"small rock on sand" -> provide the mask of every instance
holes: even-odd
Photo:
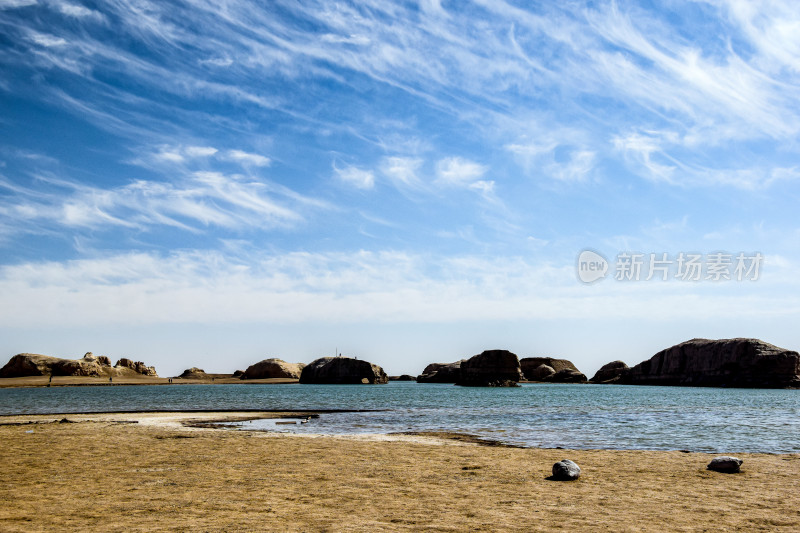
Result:
[[[740,472],[740,467],[743,461],[737,458],[729,456],[720,456],[715,458],[707,465],[706,469],[724,473],[736,473]]]
[[[552,470],[552,480],[569,481],[576,480],[580,477],[581,471],[580,467],[574,462],[568,459],[565,459],[554,464]]]

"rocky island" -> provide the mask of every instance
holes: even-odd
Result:
[[[315,360],[303,368],[300,377],[300,384],[388,384],[388,376],[381,367],[363,360],[346,357],[324,357]]]
[[[487,350],[462,362],[460,366],[460,375],[456,384],[464,386],[515,386],[524,378],[517,355],[507,350]]]
[[[604,365],[592,381],[598,383],[618,383],[622,384],[768,388],[800,388],[800,355],[795,351],[784,349],[757,339],[745,338],[715,340],[693,339],[658,352],[649,359],[629,368],[619,361]]]
[[[249,366],[242,374],[238,377],[243,380],[252,379],[274,379],[278,378],[289,379],[299,379],[303,369],[306,365],[299,363],[288,363],[282,359],[274,358],[268,358]]]

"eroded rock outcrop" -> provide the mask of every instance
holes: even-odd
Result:
[[[383,384],[388,383],[388,376],[380,366],[365,361],[347,357],[322,357],[303,367],[300,377],[300,383],[307,384]]]
[[[619,382],[629,369],[628,365],[622,361],[618,360],[603,365],[595,374],[590,381],[593,383],[615,383]]]
[[[487,350],[461,363],[460,376],[456,384],[467,386],[516,386],[523,376],[517,355],[507,350]]]
[[[552,373],[557,373],[563,370],[572,370],[578,372],[578,370],[573,363],[568,360],[549,357],[528,357],[520,360],[520,365],[523,373],[526,379],[532,381],[540,381],[541,379],[534,378],[535,372],[542,364],[552,368],[554,372]]]
[[[186,379],[211,379],[204,370],[196,367],[192,367],[192,368],[184,370],[179,377]]]
[[[155,367],[146,365],[146,364],[140,361],[133,361],[127,358],[122,358],[117,361],[114,368],[118,371],[119,376],[127,374],[126,370],[133,371],[134,374],[138,374],[146,376],[157,377]]]
[[[155,368],[146,366],[141,362],[134,362],[124,358],[119,360],[115,367],[111,367],[110,360],[107,356],[95,356],[92,352],[87,352],[82,359],[66,359],[38,354],[25,353],[14,355],[0,371],[0,377],[20,377],[50,375],[57,376],[80,376],[111,377],[136,375],[157,376]]]
[[[432,363],[426,366],[422,373],[416,379],[418,383],[455,383],[460,379],[461,365],[465,360],[462,360],[451,363]]]
[[[703,386],[771,388],[800,388],[800,356],[797,352],[784,349],[757,339],[736,338],[719,340],[693,339],[661,351],[649,359],[631,368],[621,378],[619,382],[629,384]]]
[[[289,363],[277,358],[269,358],[249,366],[240,377],[240,379],[273,379],[278,378],[295,379],[299,379],[305,365],[301,363]]]

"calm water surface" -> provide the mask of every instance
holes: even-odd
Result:
[[[278,427],[280,431],[335,434],[438,430],[467,432],[509,443],[540,447],[676,450],[681,449],[712,452],[800,452],[800,390],[735,389],[589,385],[525,384],[518,388],[464,388],[451,385],[392,382],[387,385],[208,385],[71,387],[0,389],[0,414],[94,412],[152,410],[280,409],[285,410],[370,409],[378,412],[326,413],[307,424]],[[277,429],[269,422],[254,421],[242,425],[247,429]]]

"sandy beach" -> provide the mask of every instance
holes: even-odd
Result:
[[[64,415],[0,417],[0,461],[4,471],[0,487],[0,529],[4,531],[70,530],[137,531],[172,530],[237,531],[532,531],[536,530],[633,531],[752,531],[797,530],[800,526],[800,455],[736,454],[745,461],[740,474],[726,475],[705,470],[712,455],[699,453],[634,451],[529,449],[477,445],[447,438],[403,435],[346,437],[310,436],[188,427],[187,423],[272,416],[249,413],[137,413],[65,416],[73,423],[58,423]],[[571,458],[583,468],[582,478],[575,482],[547,481],[553,462]]]

